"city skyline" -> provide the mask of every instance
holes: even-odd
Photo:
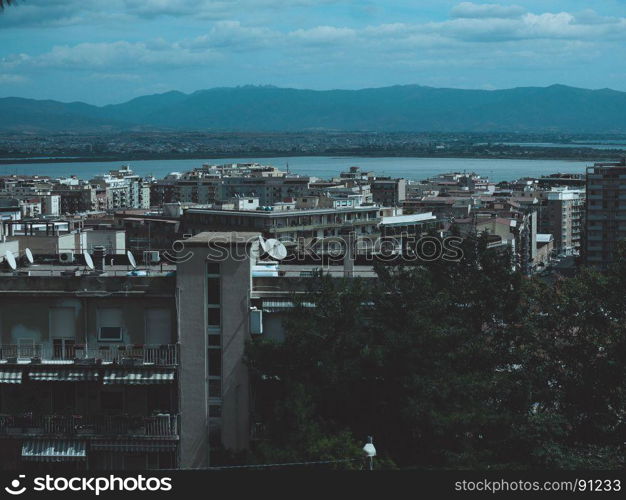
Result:
[[[251,84],[314,89],[352,89],[402,84],[478,89],[497,89],[524,86],[546,86],[557,83],[580,87],[626,90],[626,73],[613,64],[625,50],[626,18],[621,16],[622,1],[612,0],[590,9],[583,1],[524,1],[495,3],[447,1],[401,2],[330,0],[315,3],[309,0],[218,2],[116,0],[105,5],[95,1],[64,0],[51,5],[39,0],[20,1],[0,12],[0,95],[106,104],[122,102],[140,95],[176,90],[187,92],[213,87]]]

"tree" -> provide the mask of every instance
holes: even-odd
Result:
[[[512,269],[510,253],[488,249],[485,236],[465,240],[460,262],[440,261],[401,266],[377,265],[378,279],[373,287],[367,280],[318,277],[304,296],[293,296],[296,304],[286,323],[285,343],[255,342],[249,348],[250,363],[260,382],[260,418],[268,424],[266,449],[289,450],[296,454],[320,454],[316,441],[336,456],[346,456],[350,443],[373,433],[379,450],[400,467],[446,468],[617,468],[623,466],[623,444],[626,439],[626,307],[626,253],[623,249],[615,266],[606,275],[586,269],[577,277],[549,283],[523,277]]]

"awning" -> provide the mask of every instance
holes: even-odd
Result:
[[[271,313],[285,311],[293,308],[294,304],[291,300],[281,299],[263,299],[262,305],[262,309],[264,312]],[[307,308],[316,307],[315,303],[309,302],[304,302],[300,305]]]
[[[69,382],[94,381],[98,381],[98,373],[96,370],[68,368],[59,368],[55,369],[49,369],[29,370],[29,377],[31,381],[47,381],[52,382],[56,381]]]
[[[22,372],[19,370],[0,370],[0,384],[20,384],[22,381]]]
[[[90,447],[92,451],[111,451],[126,452],[143,451],[148,452],[175,451],[177,446],[177,441],[158,441],[136,440],[108,440],[106,441],[92,441]]]
[[[103,384],[119,384],[140,385],[151,384],[172,383],[174,380],[175,372],[171,370],[143,369],[145,370],[106,370],[104,375]]]
[[[22,460],[45,462],[52,462],[75,461],[86,460],[86,443],[83,441],[59,440],[32,440],[23,442],[22,449]]]

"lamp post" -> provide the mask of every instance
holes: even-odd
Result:
[[[368,470],[373,470],[373,459],[376,455],[376,449],[373,444],[373,439],[372,435],[367,437],[367,442],[364,446],[363,449],[368,465]]]

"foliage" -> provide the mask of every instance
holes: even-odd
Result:
[[[487,250],[485,237],[464,241],[464,258],[458,262],[441,261],[410,266],[379,266],[376,287],[362,279],[336,279],[321,275],[307,293],[293,296],[296,306],[285,321],[285,342],[256,341],[249,346],[250,367],[257,376],[257,412],[267,426],[266,438],[257,448],[256,455],[271,459],[353,457],[366,435],[373,435],[381,457],[380,464],[429,468],[622,468],[626,385],[626,253],[623,249],[617,264],[606,274],[584,269],[577,277],[549,283],[525,278],[512,270],[510,254]]]

